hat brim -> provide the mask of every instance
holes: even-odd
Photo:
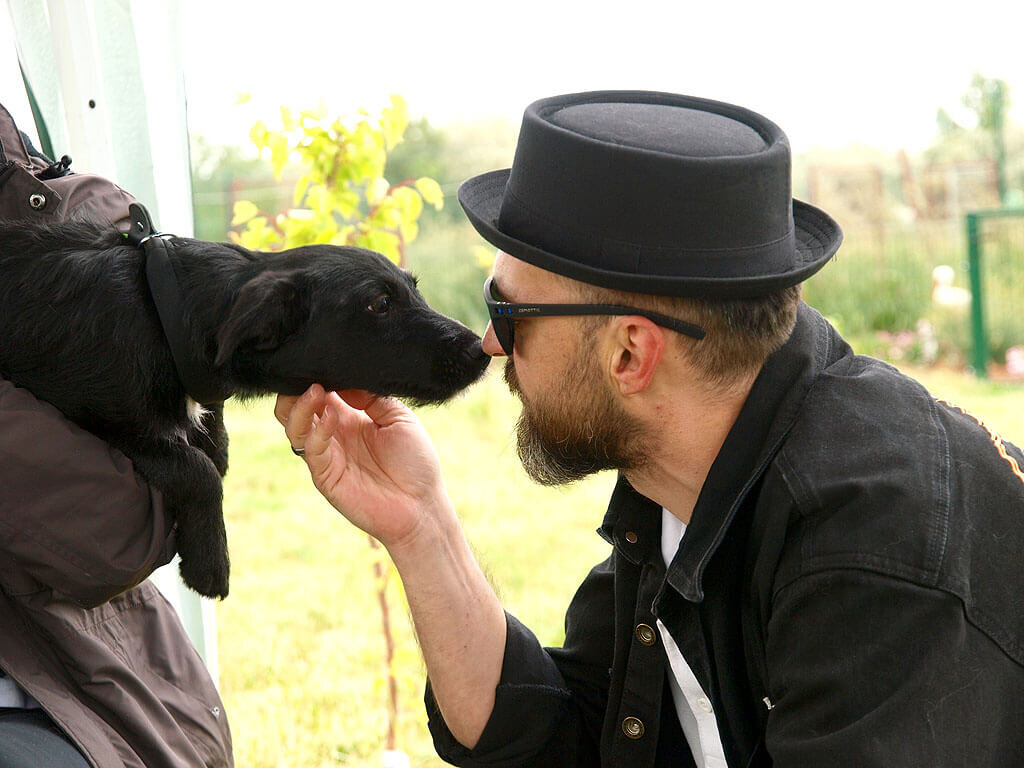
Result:
[[[836,252],[842,241],[842,231],[836,222],[822,210],[798,200],[793,200],[796,251],[793,268],[784,272],[743,277],[716,277],[681,275],[647,275],[603,269],[563,257],[522,241],[503,232],[498,227],[499,212],[511,169],[503,169],[476,176],[463,183],[458,191],[459,201],[472,225],[485,240],[506,253],[533,265],[580,281],[604,287],[649,294],[691,297],[724,298],[744,298],[764,295],[804,281],[821,269]]]

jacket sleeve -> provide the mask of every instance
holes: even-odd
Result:
[[[7,593],[13,595],[44,589],[87,608],[98,605],[144,580],[153,569],[168,562],[174,554],[173,522],[165,509],[161,495],[136,474],[130,461],[98,438],[67,420],[58,410],[0,378],[0,582]]]
[[[1020,725],[1024,720],[1024,668],[967,620],[960,599],[946,592],[865,570],[836,568],[803,576],[783,588],[776,596],[765,645],[771,699],[774,705],[767,722],[766,746],[776,768],[816,765],[856,768],[891,766],[1002,766],[1020,763]]]
[[[426,697],[429,726],[438,754],[452,764],[462,766],[522,766],[526,768],[558,766],[566,768],[598,765],[601,729],[608,698],[609,670],[612,665],[614,629],[613,565],[610,559],[592,569],[571,603],[566,616],[566,640],[562,648],[543,648],[532,632],[508,613],[505,655],[492,714],[477,745],[470,751],[456,741],[447,729],[428,683]]]

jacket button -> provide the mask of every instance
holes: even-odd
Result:
[[[622,730],[627,737],[633,739],[638,739],[643,736],[645,729],[644,724],[638,718],[630,716],[625,718],[622,723]]]
[[[635,628],[635,634],[638,640],[645,646],[651,646],[655,644],[656,640],[656,634],[652,627],[646,624],[642,623]]]
[[[638,539],[637,534],[632,531],[627,531],[624,535],[625,540],[629,543],[633,544],[637,543]]]

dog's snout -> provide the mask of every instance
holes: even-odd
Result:
[[[482,360],[491,357],[483,350],[482,339],[476,338],[470,345],[468,350],[470,358],[476,360]]]

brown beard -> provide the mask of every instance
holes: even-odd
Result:
[[[605,469],[634,469],[643,465],[646,453],[640,435],[642,431],[606,388],[593,355],[585,354],[582,343],[580,351],[569,366],[560,389],[546,397],[538,396],[531,402],[524,397],[512,360],[506,360],[504,376],[510,391],[520,399],[523,408],[516,428],[518,453],[527,474],[537,483],[551,486],[568,484]]]

